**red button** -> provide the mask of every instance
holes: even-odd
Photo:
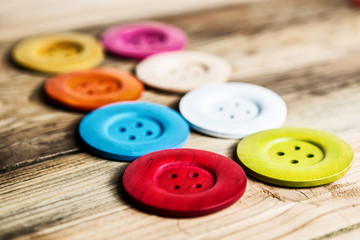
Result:
[[[206,151],[191,149],[173,149],[154,152],[143,156],[135,160],[126,170],[123,177],[123,185],[132,202],[147,211],[160,215],[175,217],[192,217],[212,213],[227,207],[234,203],[244,194],[246,187],[246,176],[241,167],[232,160],[218,154]]]

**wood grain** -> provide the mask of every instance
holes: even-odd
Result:
[[[24,0],[1,0],[0,13],[1,18],[0,27],[0,40],[4,39],[8,40],[31,35],[50,32],[73,29],[85,26],[104,24],[110,24],[116,21],[121,21],[147,18],[177,14],[192,11],[207,9],[211,9],[225,5],[255,1],[253,0],[199,0],[195,1],[189,0],[173,0],[170,2],[166,0],[134,0],[130,1],[124,0],[104,0],[100,1],[94,0],[81,1],[61,0],[34,0],[30,1]],[[258,1],[267,1],[265,0],[255,0]]]
[[[43,82],[50,76],[19,68],[8,60],[8,54],[15,41],[4,41],[0,42],[0,156],[2,173],[0,177],[0,239],[244,239],[337,239],[358,238],[360,226],[360,93],[360,13],[342,0],[275,0],[270,3],[257,2],[157,19],[179,26],[189,34],[190,42],[188,49],[214,53],[228,60],[235,69],[231,80],[254,83],[269,88],[282,96],[287,103],[289,112],[285,126],[309,127],[327,131],[340,136],[351,145],[355,153],[354,165],[343,178],[334,183],[322,187],[297,189],[270,186],[249,177],[247,190],[243,197],[231,207],[212,215],[190,219],[173,219],[160,217],[139,211],[124,199],[121,184],[121,176],[128,163],[104,160],[84,152],[78,142],[76,131],[78,123],[84,114],[65,110],[49,104],[42,90]],[[236,140],[216,139],[193,132],[185,147],[209,150],[235,159]],[[147,88],[143,100],[166,104],[176,109],[181,96]],[[102,65],[131,71],[137,62],[108,56]],[[78,30],[97,35],[109,26],[83,28]]]

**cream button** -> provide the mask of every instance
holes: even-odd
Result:
[[[225,82],[230,78],[232,70],[230,64],[225,60],[219,57],[209,54],[200,52],[188,51],[177,51],[157,54],[147,58],[138,64],[136,68],[136,72],[139,79],[149,86],[163,90],[174,92],[184,93],[201,86],[206,85]]]

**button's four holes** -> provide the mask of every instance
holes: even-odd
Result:
[[[198,183],[193,185],[192,184],[192,188],[193,188],[197,189],[202,187],[202,184]],[[174,179],[178,177],[178,175],[174,173],[170,173],[169,176],[169,178]],[[195,173],[190,173],[189,176],[193,178],[195,178],[199,176],[199,174],[194,172]],[[170,187],[172,188],[170,189],[176,190],[180,189],[180,186],[178,185],[174,185]]]
[[[312,153],[308,154],[305,156],[308,158],[313,158],[314,156],[314,154],[310,154]],[[279,156],[283,156],[286,154],[283,152],[277,152],[277,155]],[[294,164],[298,163],[298,160],[293,160],[290,162]],[[300,148],[299,146],[296,146],[292,149],[297,150],[301,149]],[[295,161],[297,162],[294,162]]]
[[[138,128],[139,128],[143,127],[143,123],[142,122],[138,122],[134,125]],[[148,136],[154,135],[152,134],[154,133],[150,130],[146,130],[148,131],[145,131],[145,135]],[[127,131],[128,130],[124,127],[121,127],[120,126],[119,131],[123,133]],[[136,136],[132,135],[130,135],[129,138],[129,140],[135,140],[136,138]]]
[[[219,112],[223,112],[224,110],[224,108],[223,107],[219,107],[218,110]],[[235,116],[236,115],[232,114],[228,117],[230,117],[230,119],[235,119]],[[236,103],[234,103],[235,108],[236,107],[240,107],[240,105],[237,101]],[[245,112],[247,115],[251,114],[251,111],[250,110],[246,110]]]

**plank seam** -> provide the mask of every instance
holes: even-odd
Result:
[[[65,152],[62,152],[54,154],[49,156],[41,157],[32,161],[20,163],[12,166],[6,167],[0,169],[0,174],[3,173],[9,172],[15,170],[25,167],[35,164],[51,160],[56,159],[62,157],[80,153],[83,152],[82,150],[78,149],[72,149]]]
[[[313,240],[323,240],[330,239],[336,236],[342,235],[342,234],[350,232],[356,230],[360,228],[360,222],[355,224],[354,224],[350,226],[343,228],[340,229],[326,234],[316,238],[311,239]]]

